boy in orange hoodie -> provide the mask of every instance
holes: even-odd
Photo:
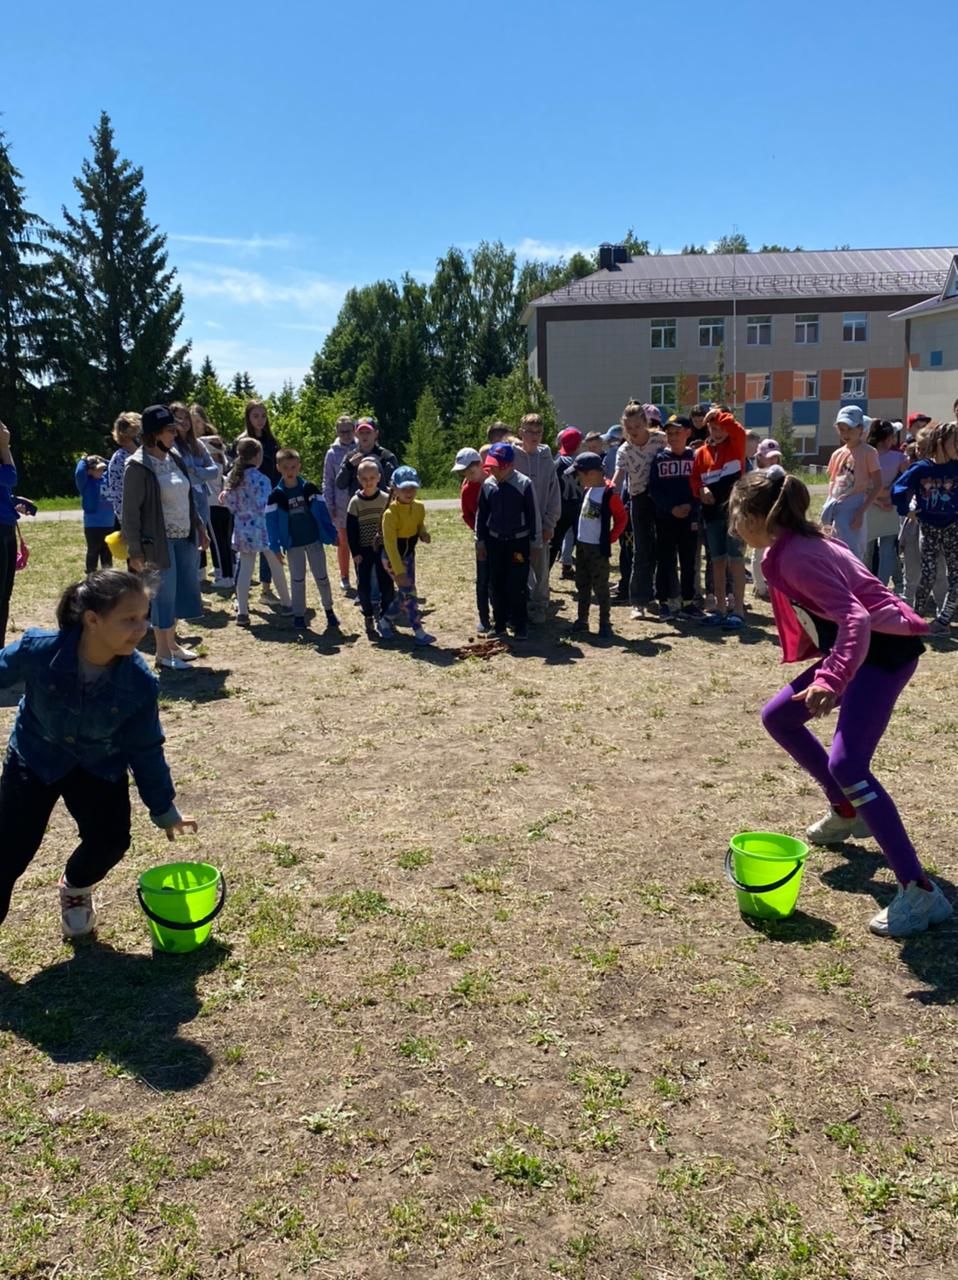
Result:
[[[703,625],[721,626],[730,630],[740,630],[744,624],[745,569],[743,544],[728,528],[729,499],[735,483],[745,474],[746,432],[730,411],[715,408],[706,415],[707,440],[696,452],[690,481],[693,496],[700,501],[704,534],[712,560],[713,581],[716,585],[717,611],[706,615]],[[733,588],[733,609],[728,612],[724,587],[727,570],[731,577]]]

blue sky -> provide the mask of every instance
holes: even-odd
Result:
[[[750,238],[814,247],[952,244],[958,237],[958,182],[950,139],[958,8],[952,0],[930,0],[914,11],[884,0],[808,0],[799,8],[749,0],[646,4],[433,0],[263,3],[169,0],[161,8],[107,0],[51,1],[38,12],[17,4],[5,14],[1,124],[26,183],[30,207],[54,221],[67,202],[100,109],[110,111],[121,153],[144,167],[150,217],[170,236],[170,257],[180,273],[196,364],[209,352],[222,377],[247,367],[263,392],[303,376],[348,287],[409,271],[428,278],[445,248],[497,238],[528,256],[554,256],[621,236],[629,226],[664,250],[713,239],[736,226]]]

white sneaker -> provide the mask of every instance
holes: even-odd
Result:
[[[96,929],[97,920],[92,887],[78,888],[68,885],[63,874],[59,882],[59,891],[63,939],[82,937],[91,933]]]
[[[871,834],[861,817],[844,818],[832,810],[823,818],[807,828],[806,835],[811,843],[824,846],[839,845],[852,838],[868,839]]]
[[[643,620],[645,617],[645,609],[640,606],[636,606],[631,610],[630,617],[631,620]]]
[[[929,926],[943,922],[953,915],[953,907],[933,880],[931,891],[923,889],[915,880],[903,888],[899,885],[897,894],[893,901],[870,921],[870,930],[878,936],[898,938],[906,938],[924,932]]]

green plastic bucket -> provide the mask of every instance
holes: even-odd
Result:
[[[809,851],[805,843],[789,836],[767,832],[743,832],[732,837],[725,862],[725,875],[736,891],[739,908],[742,914],[763,919],[782,919],[793,913],[799,894],[804,864]]]
[[[218,869],[208,864],[192,862],[178,862],[153,867],[141,875],[137,890],[140,906],[147,917],[155,948],[167,952],[189,952],[201,946],[209,936],[213,921],[222,909],[226,899],[226,882]]]

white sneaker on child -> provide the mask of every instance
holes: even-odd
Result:
[[[64,939],[86,936],[96,930],[97,918],[93,897],[93,887],[77,888],[68,884],[63,874],[59,882],[59,891],[62,931]]]
[[[910,937],[925,931],[929,926],[943,922],[953,915],[953,907],[933,880],[931,892],[925,889],[916,881],[912,881],[904,888],[899,885],[897,894],[890,904],[870,920],[870,930],[878,936],[898,938]]]
[[[811,843],[824,846],[839,845],[852,838],[868,839],[871,833],[860,817],[845,818],[832,809],[825,817],[807,828],[806,835]]]

